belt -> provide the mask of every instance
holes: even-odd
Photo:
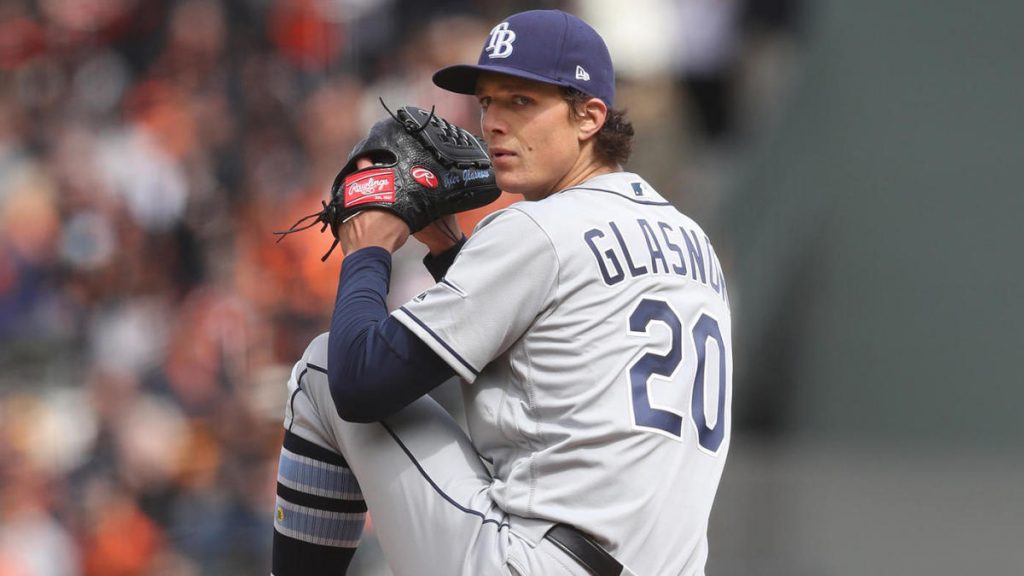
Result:
[[[620,576],[624,567],[598,544],[574,527],[563,524],[556,524],[543,536],[553,543],[573,558],[594,576]]]

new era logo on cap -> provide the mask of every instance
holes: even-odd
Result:
[[[614,71],[609,52],[602,38],[594,29],[577,17],[559,10],[532,10],[514,14],[492,28],[484,45],[476,65],[457,65],[444,68],[434,73],[433,80],[436,85],[451,91],[471,95],[475,93],[477,80],[481,72],[493,72],[576,89],[586,94],[602,99],[609,107],[613,106],[615,87]]]

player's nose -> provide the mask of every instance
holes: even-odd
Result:
[[[491,106],[481,111],[481,127],[484,138],[487,139],[492,135],[499,134],[504,134],[506,131],[506,126],[495,106]]]

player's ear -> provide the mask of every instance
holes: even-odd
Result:
[[[578,132],[580,140],[584,141],[590,138],[599,131],[604,124],[608,114],[608,108],[606,104],[598,98],[591,98],[581,106],[577,115],[578,123]]]

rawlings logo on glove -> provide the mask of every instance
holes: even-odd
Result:
[[[329,202],[324,202],[322,211],[302,218],[288,230],[274,233],[283,236],[322,223],[321,233],[329,226],[336,239],[322,259],[326,260],[337,244],[337,230],[341,223],[365,209],[382,209],[394,213],[405,221],[412,233],[418,232],[440,217],[480,207],[492,202],[500,196],[486,148],[474,135],[429,111],[407,105],[374,124],[366,138],[356,145],[333,183]],[[357,161],[362,158],[370,158],[374,165],[357,171]]]
[[[421,167],[414,167],[411,172],[412,177],[420,184],[428,188],[432,189],[438,187],[438,182],[437,178],[433,173],[426,169]]]
[[[394,202],[395,196],[394,173],[389,169],[371,169],[358,172],[345,179],[344,186],[344,199],[343,204],[346,209],[369,202]]]

